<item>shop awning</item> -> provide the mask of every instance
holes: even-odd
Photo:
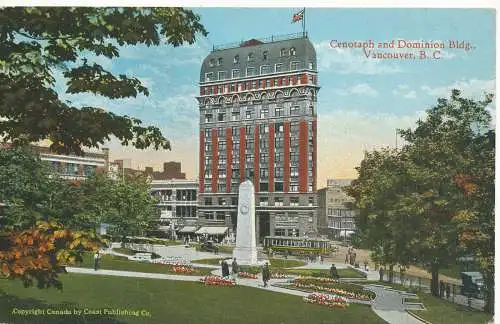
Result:
[[[197,227],[193,226],[186,226],[184,227],[177,232],[181,233],[193,233],[195,232]]]
[[[200,234],[217,235],[221,235],[225,234],[228,229],[227,227],[215,227],[209,226],[211,227],[202,227],[194,234]]]

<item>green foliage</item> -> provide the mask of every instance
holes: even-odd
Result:
[[[199,22],[200,18],[190,10],[179,8],[155,8],[39,7],[8,7],[0,9],[0,116],[0,134],[6,140],[18,139],[25,143],[48,139],[52,141],[51,149],[60,153],[70,153],[83,154],[82,147],[98,147],[112,135],[119,139],[124,146],[130,144],[139,149],[151,147],[169,149],[170,144],[157,127],[143,126],[140,120],[127,116],[118,116],[100,107],[73,107],[70,102],[63,102],[54,90],[56,74],[62,74],[66,80],[66,93],[92,93],[113,99],[135,97],[140,94],[149,95],[148,91],[137,78],[124,75],[115,76],[98,64],[88,64],[88,59],[91,55],[112,58],[119,57],[119,46],[143,44],[147,46],[159,46],[165,43],[175,47],[185,43],[193,44],[198,33],[206,37],[207,32]]]
[[[458,90],[453,90],[450,99],[439,99],[436,106],[428,110],[426,120],[418,120],[416,130],[398,130],[407,144],[400,150],[386,149],[367,153],[358,170],[359,176],[346,191],[354,198],[361,211],[357,221],[361,239],[372,248],[374,261],[392,266],[397,263],[404,265],[420,263],[432,272],[432,292],[437,295],[439,269],[455,263],[458,256],[473,254],[480,262],[491,299],[493,295],[494,193],[494,131],[490,126],[491,117],[487,108],[493,98],[489,94],[481,101],[462,98]]]

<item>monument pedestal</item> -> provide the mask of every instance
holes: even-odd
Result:
[[[236,258],[238,264],[245,265],[258,265],[255,228],[255,198],[254,187],[251,181],[248,180],[240,184],[238,200],[238,213],[236,239],[236,246],[233,252],[233,257]]]

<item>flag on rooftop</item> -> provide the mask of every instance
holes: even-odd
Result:
[[[303,20],[305,11],[305,9],[303,9],[293,15],[292,22],[293,23]]]

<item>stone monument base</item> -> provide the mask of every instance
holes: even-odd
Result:
[[[257,250],[256,248],[246,247],[235,247],[233,251],[233,258],[236,258],[237,263],[240,265],[259,265],[257,257]]]

